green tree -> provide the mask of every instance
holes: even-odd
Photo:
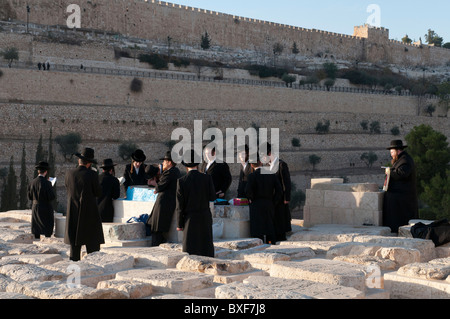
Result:
[[[211,47],[211,40],[209,35],[208,32],[205,32],[205,34],[201,36],[201,47],[203,50],[207,50],[208,49]]]
[[[439,104],[445,108],[447,111],[450,107],[450,81],[448,81],[441,83],[438,87]]]
[[[428,44],[431,45],[438,46],[436,47],[441,47],[443,42],[443,38],[439,36],[436,32],[430,29],[429,28],[427,35],[426,33],[425,38]]]
[[[41,134],[39,139],[38,144],[36,151],[35,158],[35,166],[39,164],[39,162],[43,161],[45,160],[45,156],[42,144],[42,134]],[[33,178],[37,177],[38,175],[37,169],[34,170]]]
[[[407,34],[406,33],[405,37],[402,38],[402,42],[406,44],[411,44],[412,42],[412,38],[411,40]]]
[[[28,208],[28,197],[27,190],[29,181],[26,172],[26,157],[25,144],[23,144],[22,156],[21,163],[20,184],[19,193],[19,209],[23,210]]]
[[[1,198],[2,198],[0,209],[3,212],[17,209],[17,177],[14,170],[14,158],[15,157],[11,156],[8,174],[6,178],[6,182],[3,189]]]
[[[283,73],[282,80],[286,83],[286,87],[292,87],[292,82],[293,84],[296,80],[296,77],[292,75],[290,75],[286,73],[284,75]]]
[[[434,220],[446,219],[450,219],[450,170],[446,170],[446,172],[443,177],[439,173],[433,177],[428,184],[425,185],[424,190],[420,198],[427,204],[420,212],[421,218],[429,219]]]
[[[55,142],[59,145],[60,149],[59,151],[60,151],[66,161],[71,161],[72,157],[73,154],[78,152],[78,147],[81,142],[82,142],[81,135],[78,133],[69,133],[65,135],[60,135],[55,138]]]
[[[292,50],[293,55],[294,54],[298,54],[300,52],[298,48],[297,44],[294,40]]]
[[[327,75],[328,78],[332,79],[336,79],[338,70],[338,67],[333,63],[324,63],[323,65],[323,69]]]
[[[130,159],[132,154],[138,147],[135,143],[129,142],[123,142],[118,148],[118,156],[124,160],[128,160]]]
[[[378,156],[373,152],[366,152],[361,155],[361,160],[365,162],[367,166],[367,167],[371,168],[376,161],[378,160]]]
[[[2,55],[4,59],[8,61],[8,65],[10,68],[14,60],[19,60],[19,56],[18,49],[14,47],[8,47],[10,48],[6,48],[1,54]]]
[[[321,161],[321,157],[318,156],[314,154],[314,155],[309,156],[309,161],[310,163],[313,167],[313,171],[315,171],[316,165],[320,163]]]
[[[439,174],[443,179],[446,170],[450,168],[450,150],[446,135],[434,130],[431,126],[423,124],[422,125],[414,127],[412,131],[405,137],[408,147],[409,145],[408,152],[414,159],[417,171],[418,189],[419,196],[423,193],[425,186],[429,184],[432,178]]]

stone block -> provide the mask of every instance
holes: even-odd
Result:
[[[297,280],[278,278],[263,276],[250,276],[241,283],[235,283],[228,285],[224,285],[216,288],[216,298],[225,299],[315,299],[360,299],[364,298],[364,293],[353,288],[323,283],[319,283],[307,280]]]
[[[270,270],[270,276],[275,277],[289,279],[300,279],[313,281],[330,284],[339,285],[347,287],[352,287],[363,292],[367,286],[365,286],[366,276],[364,266],[338,261],[323,259],[311,259],[303,261],[295,262],[289,261],[283,262],[279,262],[273,265]]]
[[[67,283],[63,281],[57,281],[53,282],[49,281],[42,282],[36,281],[31,282],[19,283],[12,284],[8,286],[8,291],[23,294],[27,296],[39,299],[127,299],[129,296],[125,293],[116,289],[97,289],[82,285],[73,286],[67,285]]]
[[[317,206],[319,207],[324,206],[324,191],[319,189],[306,189],[306,192],[305,205],[310,206]]]
[[[120,241],[124,240],[145,239],[146,237],[146,227],[144,223],[104,223],[102,224],[105,241]]]
[[[107,281],[102,281],[97,284],[97,289],[115,289],[123,292],[127,294],[129,299],[139,299],[144,298],[150,296],[153,292],[153,288],[151,284],[142,282],[138,282],[133,280],[105,280]]]
[[[158,270],[142,268],[144,269],[135,269],[116,273],[116,280],[133,280],[152,284],[154,293],[184,293],[188,291],[200,290],[209,287],[213,285],[214,276],[201,273],[187,272],[170,269],[166,270]]]
[[[264,245],[263,241],[261,239],[257,238],[241,238],[239,239],[225,240],[221,240],[214,242],[214,246],[217,247],[226,248],[224,249],[238,250],[249,249],[255,247]]]
[[[10,264],[8,265],[3,265],[0,269],[0,274],[7,275],[12,279],[16,281],[22,282],[29,281],[53,281],[60,280],[66,277],[66,274],[56,271],[49,270],[39,266],[31,264]]]
[[[405,265],[399,269],[397,273],[400,275],[411,277],[427,279],[440,280],[445,280],[450,274],[450,258],[441,258],[432,260],[427,263],[422,263],[416,262]]]
[[[314,178],[316,179],[311,179],[311,189],[313,189],[317,187],[315,186],[320,187],[322,183],[323,184],[329,185],[330,184],[340,184],[344,183],[344,179],[342,178]]]
[[[391,299],[416,299],[420,300],[429,299],[450,299],[450,282],[445,280],[429,280],[421,278],[407,276],[401,275],[395,272],[384,273],[384,278],[385,290],[389,291]]]
[[[400,247],[387,247],[385,248],[381,248],[376,252],[375,256],[377,256],[385,259],[389,259],[393,261],[400,267],[407,264],[418,262],[420,261],[420,252],[416,249]]]
[[[292,259],[309,258],[314,258],[315,256],[315,252],[309,247],[295,247],[287,246],[273,245],[264,250],[264,252],[271,253],[283,254],[288,256]]]
[[[242,273],[249,271],[252,268],[249,262],[242,260],[226,260],[214,258],[200,256],[190,255],[182,258],[177,264],[176,268],[181,271],[190,271],[197,272],[214,275],[224,275]]]
[[[389,270],[393,270],[397,268],[397,264],[394,261],[390,260],[384,259],[380,257],[368,255],[358,256],[360,255],[347,255],[343,256],[338,256],[333,258],[333,260],[341,261],[346,262],[353,263],[366,266],[377,265],[381,270],[385,271]]]
[[[186,253],[174,250],[169,250],[158,247],[130,247],[125,249],[112,247],[104,247],[101,251],[110,254],[125,254],[131,256],[135,259],[135,267],[145,267],[168,268],[175,268],[177,263],[185,256],[188,254]]]
[[[82,260],[87,263],[103,268],[105,273],[113,273],[127,269],[133,268],[135,262],[134,257],[127,254],[119,254],[121,253],[114,254],[110,254],[103,252],[99,251],[86,255]]]
[[[29,244],[33,243],[34,237],[34,235],[28,232],[24,232],[23,230],[15,230],[7,228],[0,228],[0,241],[2,241],[12,243],[16,243]]]
[[[62,259],[61,255],[57,254],[36,254],[32,255],[14,255],[6,256],[1,259],[2,263],[4,261],[10,261],[14,260],[18,262],[29,264],[39,265],[52,264],[62,260]]]
[[[146,202],[136,201],[132,201],[120,199],[113,201],[114,211],[114,216],[113,223],[126,223],[130,218],[134,217],[138,217],[143,214],[147,214],[150,215],[152,211],[154,205],[154,201]]]

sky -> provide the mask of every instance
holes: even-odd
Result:
[[[407,1],[403,0],[333,0],[278,0],[274,1],[262,0],[174,0],[169,2],[245,17],[258,19],[301,27],[309,29],[314,29],[352,35],[354,26],[358,26],[367,23],[389,29],[391,39],[400,41],[406,34],[413,40],[418,41],[420,37],[424,43],[427,30],[431,29],[444,39],[444,43],[450,42],[450,0],[411,0]],[[372,4],[376,5],[375,9],[368,10]]]

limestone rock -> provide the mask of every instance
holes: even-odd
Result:
[[[141,269],[135,269],[116,273],[116,280],[134,280],[152,284],[155,293],[184,293],[188,291],[198,290],[213,286],[214,276],[200,273],[187,272],[175,270],[157,270],[145,268]]]
[[[106,281],[102,281],[97,284],[97,289],[107,289],[112,288],[121,291],[125,293],[130,297],[127,298],[134,299],[138,299],[147,297],[152,295],[153,289],[151,284],[142,282],[137,282],[133,280],[108,280]]]
[[[346,262],[358,264],[367,266],[372,265],[376,265],[380,267],[380,269],[385,271],[389,270],[393,270],[397,268],[397,264],[393,261],[388,259],[384,259],[379,257],[373,256],[345,255],[347,256],[338,256],[333,258],[333,260],[341,261]]]
[[[0,240],[11,243],[25,243],[30,244],[32,243],[34,239],[34,235],[30,233],[27,233],[21,230],[16,230],[5,228],[1,228],[0,231]]]
[[[406,265],[402,267],[398,270],[398,274],[406,276],[413,277],[428,279],[441,280],[445,280],[450,274],[450,258],[442,258],[433,260],[428,263],[414,263]]]
[[[0,268],[0,274],[6,275],[10,277],[11,279],[22,282],[29,281],[44,281],[61,280],[67,276],[63,273],[59,272],[50,270],[40,267],[36,265],[28,264],[12,264],[8,265],[5,265]]]
[[[177,264],[176,269],[183,271],[191,271],[203,273],[213,275],[222,275],[242,273],[247,271],[252,267],[248,261],[244,261],[226,260],[207,257],[191,255],[183,257]]]
[[[214,244],[215,246],[228,249],[236,250],[240,250],[247,249],[263,245],[263,243],[261,239],[257,238],[247,238],[249,239],[230,240],[226,240],[216,241]]]
[[[99,251],[86,255],[83,259],[84,262],[101,267],[105,270],[106,273],[111,273],[133,268],[134,264],[134,257],[126,254],[109,254]]]
[[[61,255],[57,254],[33,254],[31,255],[12,255],[3,257],[1,261],[6,261],[11,260],[17,261],[23,263],[39,265],[52,264],[61,260],[63,260],[62,259]]]
[[[400,247],[390,247],[388,248],[383,248],[379,249],[375,255],[385,259],[389,259],[396,262],[398,266],[402,266],[408,264],[420,261],[420,253],[417,249],[413,249]]]
[[[289,279],[301,279],[349,287],[352,287],[363,292],[365,289],[365,285],[366,275],[364,271],[364,266],[332,260],[324,259],[311,259],[309,260],[294,262],[290,261],[284,262],[279,262],[273,265],[270,270],[270,276],[275,277]]]

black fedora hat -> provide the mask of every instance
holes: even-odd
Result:
[[[49,170],[49,168],[50,168],[48,163],[46,162],[39,162],[38,165],[35,166],[35,169],[42,170]]]
[[[163,160],[174,161],[172,160],[171,151],[167,151],[164,157],[162,158],[159,159],[161,160]]]
[[[103,160],[103,162],[102,166],[99,167],[101,168],[112,168],[116,166],[118,164],[114,164],[112,159],[107,159]]]
[[[400,149],[402,150],[407,148],[409,146],[403,145],[403,141],[401,140],[394,140],[392,141],[391,142],[390,147],[386,148],[389,150],[394,149]]]
[[[74,155],[81,159],[92,163],[97,164],[97,160],[94,157],[94,150],[91,148],[85,148],[82,153],[75,153]]]
[[[184,167],[192,168],[200,165],[200,163],[197,163],[195,162],[196,154],[194,150],[191,150],[189,159],[191,159],[188,162],[182,161],[182,165],[186,166]],[[197,157],[201,158],[200,156]]]
[[[144,162],[146,160],[146,156],[142,150],[140,149],[138,149],[131,155],[132,159],[137,162]]]
[[[156,177],[159,172],[159,167],[154,165],[150,165],[145,168],[146,179],[151,179],[155,177]]]

